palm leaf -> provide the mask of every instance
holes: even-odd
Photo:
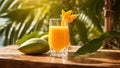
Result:
[[[14,0],[14,2],[13,2],[11,7],[8,9],[15,9],[19,8],[19,7],[21,4],[19,0]]]
[[[3,33],[5,32],[4,36],[5,34],[4,41],[4,45],[6,45],[15,44],[16,40],[20,39],[21,38],[26,34],[30,33],[34,31],[40,30],[40,28],[41,28],[43,24],[42,24],[44,20],[45,17],[46,19],[46,13],[48,12],[43,12],[45,13],[41,12],[46,10],[47,9],[42,9],[43,7],[42,5],[38,7],[38,4],[37,6],[33,6],[33,4],[30,5],[26,7],[25,6],[26,1],[9,0],[8,1],[6,0],[5,1],[1,1],[0,4],[1,5],[3,6],[1,11],[0,12],[1,13],[0,16],[2,18],[9,19],[8,21],[11,23],[7,25],[6,28],[1,27],[2,31],[3,29]],[[21,7],[18,5],[22,4],[22,6]]]
[[[88,41],[88,36],[86,27],[84,23],[79,20],[77,20],[76,23],[77,23],[77,27],[81,27],[79,28],[77,28],[78,33],[80,37],[80,39],[83,43],[87,43]]]
[[[10,29],[12,24],[10,23],[5,29],[5,35],[3,44],[6,45],[10,44],[9,43],[9,37],[8,39],[9,35],[9,29]]]
[[[6,12],[11,4],[14,0],[8,0],[10,1],[4,0],[4,3],[2,0],[1,6],[2,4],[1,8],[3,9],[0,10],[0,14]]]
[[[54,1],[50,4],[49,17],[50,18],[60,18],[62,7],[63,6],[59,3],[62,1],[57,0],[59,1]]]
[[[37,32],[33,32],[31,33],[26,35],[17,41],[17,42],[15,43],[19,45],[32,38],[39,38],[43,36],[44,35],[49,34],[47,32],[40,34],[42,33]]]
[[[10,22],[8,22],[8,19],[0,18],[0,22],[1,20],[0,25],[0,36],[3,32],[3,31],[7,26],[8,24],[9,26]]]
[[[0,5],[1,7],[4,2],[4,0],[0,0]]]
[[[103,20],[102,14],[104,1],[103,0],[99,0],[93,1],[95,0],[85,0],[87,1],[78,0],[80,1],[79,4],[80,2],[79,6],[80,10],[78,11],[83,11],[83,12],[92,22],[95,26],[96,28],[97,26],[97,29],[101,32],[103,32],[102,28]]]
[[[30,27],[34,18],[34,16],[32,15],[28,15],[22,24],[22,25],[19,29],[19,34],[18,39],[20,39],[23,35],[24,37],[24,33],[25,35],[27,31]]]
[[[16,9],[9,11],[7,14],[0,16],[4,18],[9,18],[14,21],[24,21],[24,20],[29,13],[33,10],[33,7],[26,7],[28,8],[22,8]]]

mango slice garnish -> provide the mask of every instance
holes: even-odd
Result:
[[[72,10],[70,10],[66,12],[63,10],[62,11],[62,19],[61,26],[65,26],[66,21],[68,23],[74,22],[72,21],[77,18],[77,14],[72,14]]]

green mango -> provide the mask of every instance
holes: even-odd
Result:
[[[17,49],[23,53],[28,54],[38,54],[47,53],[45,52],[49,51],[49,45],[47,41],[43,39],[37,38],[33,38],[31,39],[30,39],[26,41],[22,44],[21,43],[20,47]]]

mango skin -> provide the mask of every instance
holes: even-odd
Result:
[[[27,41],[20,45],[21,46],[17,49],[20,51],[25,54],[31,54],[32,55],[37,54],[41,54],[45,53],[49,51],[49,45],[47,41],[43,39],[37,38],[33,38],[28,40]]]

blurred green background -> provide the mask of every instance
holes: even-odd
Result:
[[[71,45],[81,45],[87,43],[87,42],[100,36],[104,31],[103,32],[104,24],[104,15],[103,10],[104,4],[104,0],[0,0],[0,45],[3,46],[15,44],[16,42],[17,41],[22,38],[29,34],[35,34],[31,36],[35,36],[37,34],[43,34],[48,32],[49,20],[49,18],[57,18],[61,17],[61,10],[64,9],[65,11],[72,10],[74,14],[75,13],[79,15],[78,16],[77,18],[73,23],[69,24],[70,29]],[[119,3],[120,5],[120,0],[114,0],[114,21],[115,23],[112,25],[114,26],[113,30],[120,31],[120,8]]]

